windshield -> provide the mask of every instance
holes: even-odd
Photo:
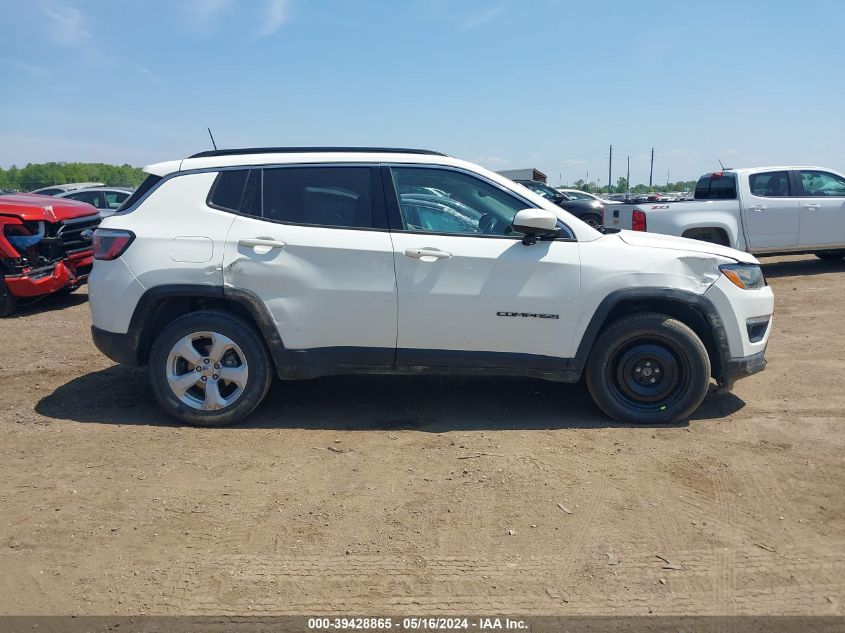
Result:
[[[536,193],[547,199],[553,199],[561,196],[560,192],[542,183],[535,181],[517,181],[519,182]]]

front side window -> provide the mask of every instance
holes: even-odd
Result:
[[[761,197],[787,197],[792,195],[789,180],[788,172],[784,171],[756,173],[749,176],[749,183],[752,194]]]
[[[845,197],[845,178],[828,172],[809,170],[802,170],[800,173],[805,196],[820,197],[829,196],[838,197]]]
[[[65,196],[65,197],[90,204],[97,208],[106,208],[102,192],[83,191]]]
[[[433,168],[395,167],[391,171],[405,229],[409,231],[485,235],[516,236],[511,227],[514,215],[519,211],[531,207],[527,203],[476,177],[457,171]]]
[[[271,168],[263,169],[262,204],[262,218],[288,223],[346,228],[373,228],[373,216],[372,170],[366,167],[305,167]]]

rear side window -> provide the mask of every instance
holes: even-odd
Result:
[[[373,228],[373,199],[372,170],[367,167],[287,167],[283,168],[271,168],[263,170],[262,218],[288,223],[346,228]]]
[[[118,212],[126,210],[130,208],[134,205],[149,191],[159,182],[162,180],[162,177],[154,175],[149,175],[143,182],[120,206]]]
[[[792,195],[791,189],[789,181],[789,176],[787,171],[775,171],[749,175],[749,183],[752,194],[761,197],[788,197]]]
[[[736,180],[735,175],[731,173],[715,172],[716,173],[706,174],[699,179],[697,183],[694,196],[696,200],[716,200],[737,199]]]
[[[96,191],[81,191],[65,196],[65,197],[89,204],[99,209],[105,208],[105,200],[102,192]]]
[[[237,170],[229,170],[220,172],[213,183],[208,200],[209,206],[220,209],[234,211],[238,212],[241,206],[241,200],[250,169],[239,169]]]

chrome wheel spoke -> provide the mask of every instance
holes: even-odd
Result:
[[[194,334],[183,338],[175,345],[171,353],[176,355],[184,359],[194,365],[199,365],[202,361],[202,356],[199,351],[197,351],[193,344]]]
[[[248,373],[247,372],[246,365],[242,365],[238,367],[221,367],[219,371],[220,378],[228,382],[233,382],[239,387],[245,387]]]
[[[190,372],[182,375],[170,374],[168,376],[168,380],[172,389],[177,396],[183,396],[188,390],[199,382],[200,378],[196,372]]]
[[[227,402],[220,393],[217,381],[213,380],[208,380],[205,384],[205,395],[204,408],[207,410],[216,410],[226,406]]]
[[[236,347],[233,341],[227,337],[220,334],[212,332],[210,334],[211,342],[211,346],[208,352],[208,356],[215,362],[221,362],[223,357],[228,350]]]

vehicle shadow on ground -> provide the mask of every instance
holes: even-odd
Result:
[[[86,302],[88,298],[87,293],[77,291],[71,294],[63,293],[59,293],[40,298],[30,303],[19,304],[15,311],[10,315],[3,318],[6,320],[18,318],[65,309],[80,305]]]
[[[282,428],[348,430],[416,430],[435,433],[453,430],[520,430],[632,426],[614,422],[602,414],[592,402],[583,384],[565,384],[532,379],[493,377],[488,378],[464,377],[344,376],[294,382],[275,381],[264,403],[238,426],[242,428]],[[145,370],[116,365],[77,378],[61,386],[37,403],[35,412],[48,417],[85,423],[176,426],[181,425],[161,410],[148,388]],[[746,404],[733,394],[720,394],[712,390],[692,420],[724,418],[741,409]],[[671,426],[685,427],[688,421]]]
[[[845,272],[845,261],[829,262],[812,257],[811,259],[805,259],[790,261],[786,261],[767,263],[764,258],[761,261],[761,266],[766,277],[773,278],[814,275],[841,272]]]

